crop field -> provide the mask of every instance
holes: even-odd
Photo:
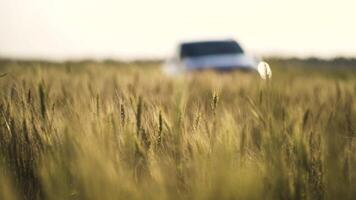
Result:
[[[271,199],[356,199],[356,61],[350,62],[345,61],[291,60],[269,59],[273,74],[272,80],[264,81],[257,74],[242,72],[225,73],[205,72],[176,77],[166,77],[155,62],[74,62],[58,63],[2,60],[0,66],[0,199],[58,199],[62,200],[81,199],[90,200],[173,199]]]

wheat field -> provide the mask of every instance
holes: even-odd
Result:
[[[270,60],[273,76],[272,80],[263,81],[256,74],[239,72],[227,73],[202,72],[174,78],[166,77],[154,62],[69,62],[63,63],[12,61],[0,61],[0,199],[86,199],[90,200],[133,199],[265,199],[356,199],[356,68],[348,68],[337,62],[289,61]]]

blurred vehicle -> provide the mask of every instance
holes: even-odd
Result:
[[[181,43],[178,47],[176,51],[174,56],[164,64],[164,70],[167,72],[172,74],[187,71],[193,71],[210,69],[220,71],[227,71],[239,69],[240,70],[256,70],[257,65],[259,61],[256,57],[251,56],[247,54],[235,40],[230,39],[228,40],[222,40],[202,41]]]

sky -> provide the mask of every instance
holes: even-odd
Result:
[[[204,0],[36,0],[0,0],[0,57],[59,59],[81,59],[90,58],[99,59],[162,58],[170,55],[180,41],[233,38],[238,40],[247,51],[262,56],[272,55],[304,57],[314,56],[321,57],[350,56],[356,56],[356,0],[243,0],[218,0],[214,1]]]

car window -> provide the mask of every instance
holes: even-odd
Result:
[[[208,42],[203,42],[183,43],[181,46],[180,56],[181,58],[192,57],[205,56],[209,55],[230,54],[243,53],[242,49],[237,42],[233,41],[206,41]]]

